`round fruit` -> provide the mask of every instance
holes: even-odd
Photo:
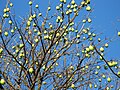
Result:
[[[84,5],[85,3],[85,1],[83,1],[82,0],[81,5]]]
[[[3,50],[4,49],[0,48],[0,54],[2,54]]]
[[[11,33],[14,33],[14,30],[12,28]]]
[[[111,82],[111,78],[109,76],[107,79],[108,82]]]
[[[79,52],[78,54],[77,52],[77,56],[80,56]]]
[[[60,7],[58,6],[56,6],[56,10],[60,10]]]
[[[106,43],[105,45],[106,49],[108,47],[108,43]]]
[[[120,32],[118,32],[118,36],[120,36]]]
[[[13,3],[10,3],[10,7],[14,6],[13,5]]]
[[[66,3],[66,0],[64,0],[64,3]]]
[[[89,87],[92,88],[92,84],[89,84]]]
[[[12,22],[13,21],[9,20],[9,24],[12,24]]]
[[[97,76],[98,72],[98,71],[96,71],[95,73]]]
[[[51,9],[51,7],[48,7],[48,11],[52,10]]]
[[[102,46],[100,49],[101,52],[104,52],[104,48]]]
[[[86,51],[89,52],[91,50],[88,48],[86,48]]]
[[[6,11],[9,12],[10,10],[10,8],[6,8]]]
[[[38,15],[39,17],[42,16],[42,13],[39,13]]]
[[[81,21],[84,23],[87,21],[85,19]]]
[[[120,71],[119,70],[117,74],[120,75]]]
[[[21,49],[24,45],[25,44],[20,44],[19,46]]]
[[[38,8],[40,6],[36,5],[35,7]]]
[[[103,74],[102,77],[105,78],[107,77]]]
[[[29,73],[33,73],[34,69],[33,71],[33,68],[30,68],[29,71]]]
[[[99,79],[99,82],[103,81],[101,80],[103,79]]]
[[[7,11],[6,7],[3,11],[4,11],[5,14]]]
[[[60,0],[60,2],[64,2],[64,0]]]
[[[8,36],[8,32],[5,32],[4,35],[7,36]]]
[[[89,48],[92,52],[94,50],[94,46],[90,45]]]
[[[30,26],[31,22],[29,21],[27,21],[27,25]]]
[[[48,83],[44,82],[43,82],[44,85]]]
[[[75,85],[73,84],[72,83],[71,88],[75,88]]]
[[[87,70],[89,66],[87,65],[85,67]]]
[[[38,40],[36,37],[35,42],[38,43],[39,39]]]
[[[88,17],[88,22],[91,23],[93,21],[89,18]]]
[[[70,5],[68,3],[67,8],[70,8]]]
[[[0,82],[1,85],[4,85],[5,84],[5,80],[3,79],[1,79]]]
[[[100,66],[95,67],[98,69],[100,69]]]
[[[80,37],[79,33],[76,37],[79,39]]]
[[[73,5],[76,3],[74,2],[76,1],[72,0],[71,3]]]
[[[92,8],[88,5],[86,8],[87,11],[90,11],[91,9]]]
[[[97,88],[97,85],[95,83],[94,87]]]
[[[29,5],[32,5],[32,1],[29,1]]]
[[[32,18],[35,18],[36,16],[36,14],[33,14]]]

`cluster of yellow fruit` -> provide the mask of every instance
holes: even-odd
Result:
[[[89,52],[94,51],[94,46],[92,45],[89,46],[84,49],[86,50],[82,50],[82,54],[83,52],[87,58],[90,58],[91,56],[89,53]]]
[[[90,0],[84,0],[86,1],[82,1],[81,4],[83,7],[86,6],[86,10],[89,11],[91,10],[91,7],[87,4],[90,4]]]
[[[117,65],[119,63],[115,61],[109,61],[108,64],[110,67],[113,67]]]
[[[6,8],[2,11],[4,12],[3,16],[4,18],[8,18],[9,16],[10,15],[6,13],[10,12],[10,8],[6,7],[8,8]],[[13,3],[8,4],[10,5],[11,8],[13,5]]]
[[[66,3],[66,0],[60,0],[61,3]]]

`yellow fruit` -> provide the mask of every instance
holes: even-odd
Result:
[[[4,85],[5,84],[5,80],[3,79],[1,79],[0,82],[1,85]]]
[[[42,13],[39,13],[38,15],[39,17],[42,16]]]
[[[97,88],[97,85],[95,83],[94,87]]]
[[[43,82],[43,85],[48,84],[45,82]]]
[[[3,50],[4,49],[0,48],[0,54],[2,54]]]
[[[88,17],[88,22],[91,23],[93,21],[89,18]]]
[[[90,67],[87,65],[84,67],[87,69]]]
[[[6,7],[3,11],[4,11],[5,14],[7,11]]]
[[[106,43],[105,45],[106,49],[108,47],[108,43]]]
[[[13,5],[13,3],[10,3],[10,7],[14,6]]]
[[[19,46],[21,49],[24,45],[25,44],[20,44]]]
[[[33,14],[32,18],[36,18],[36,14]]]
[[[38,8],[40,6],[36,5],[35,7]]]
[[[88,48],[86,48],[86,51],[89,52],[91,50]]]
[[[120,36],[120,32],[118,32],[118,36]]]
[[[100,49],[101,52],[104,52],[104,48],[102,46]]]
[[[107,79],[108,82],[111,82],[111,78],[109,76]]]
[[[60,0],[60,2],[64,2],[64,0]]]
[[[85,1],[83,1],[82,0],[81,5],[84,5],[85,3]]]
[[[75,85],[73,84],[72,83],[71,88],[75,88]]]
[[[29,19],[29,21],[32,21],[32,16],[30,16]]]
[[[36,37],[35,42],[38,43],[39,41],[38,37],[37,39]]]
[[[9,20],[9,24],[12,24],[12,22],[13,21]]]
[[[29,5],[32,5],[32,1],[29,1]]]
[[[77,56],[80,56],[79,52],[78,54],[77,52]]]
[[[66,0],[64,0],[64,3],[66,3]]]
[[[72,7],[68,4],[67,7],[68,8]]]
[[[92,84],[89,84],[89,87],[92,88]]]
[[[120,75],[120,71],[119,70],[117,74]]]
[[[48,11],[52,10],[51,9],[51,7],[48,7]]]
[[[98,69],[100,69],[100,66],[95,67]]]
[[[8,36],[8,32],[4,32],[4,35],[7,36]]]
[[[96,71],[95,73],[97,76],[98,72],[98,71]]]
[[[56,6],[56,10],[60,10],[60,7],[58,6]]]
[[[71,3],[73,5],[76,3],[74,2],[76,1],[72,0]]]
[[[10,10],[10,8],[6,8],[6,11],[9,12]]]
[[[103,74],[102,77],[105,78],[107,77]]]
[[[85,0],[85,1],[88,5],[90,2],[90,0]]]
[[[92,8],[88,5],[86,8],[87,11],[90,11],[91,9]]]
[[[33,25],[35,28],[37,26],[34,22]]]
[[[29,71],[29,73],[33,73],[34,69],[33,71],[33,68],[30,68]]]
[[[94,50],[94,46],[90,45],[89,48],[92,52]]]
[[[81,21],[84,23],[87,21],[85,19]]]
[[[12,28],[11,33],[14,33],[14,30]]]
[[[27,21],[27,26],[30,26],[31,24],[31,22],[29,21]]]

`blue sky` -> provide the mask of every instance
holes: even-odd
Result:
[[[116,37],[117,39],[112,42],[109,49],[107,51],[108,53],[107,54],[109,58],[115,58],[119,59],[120,58],[119,54],[120,46],[120,41],[119,43],[120,37],[117,36],[117,30],[120,31],[120,22],[116,21],[119,19],[120,19],[120,13],[119,11],[120,7],[119,2],[120,4],[120,0],[91,0],[91,5],[93,9],[94,7],[94,11],[91,15],[92,19],[93,19],[92,26],[96,31],[97,33],[101,32],[104,34],[100,36],[103,38],[105,37],[109,37],[111,38],[116,35]],[[15,14],[16,12],[17,16],[25,17],[28,13],[27,11],[29,10],[28,1],[30,0],[12,0],[12,1],[14,4]],[[60,0],[43,0],[45,1],[39,0],[34,0],[34,5],[37,4],[39,4],[41,12],[45,14],[45,12],[47,8],[48,4],[48,1],[50,1],[50,3],[53,9],[54,7],[55,9],[55,5],[57,5],[59,1]],[[0,12],[2,11],[5,6],[6,2],[5,0],[0,0]]]

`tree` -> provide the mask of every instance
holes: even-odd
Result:
[[[109,47],[109,43],[111,43],[111,39],[107,39],[101,40],[99,33],[95,35],[95,32],[90,25],[92,22],[90,16],[93,10],[90,4],[90,0],[79,1],[79,3],[76,3],[77,0],[73,0],[66,2],[66,0],[60,0],[59,4],[55,6],[57,7],[55,12],[51,11],[51,7],[49,4],[46,11],[46,15],[44,15],[40,12],[38,3],[34,6],[32,1],[28,2],[30,8],[27,17],[20,17],[21,19],[20,21],[12,10],[14,7],[12,2],[8,0],[5,8],[3,11],[3,15],[1,15],[0,30],[0,72],[1,76],[0,84],[4,89],[17,90],[52,90],[67,90],[71,89],[76,90],[92,89],[94,88],[102,90],[109,90],[112,88],[116,90],[120,90],[120,64],[119,60],[114,59],[112,60],[107,60],[105,56],[105,50]],[[87,13],[84,18],[81,19],[80,11],[82,11],[84,7]],[[52,15],[49,13],[52,12]],[[119,31],[118,34],[119,37]]]

